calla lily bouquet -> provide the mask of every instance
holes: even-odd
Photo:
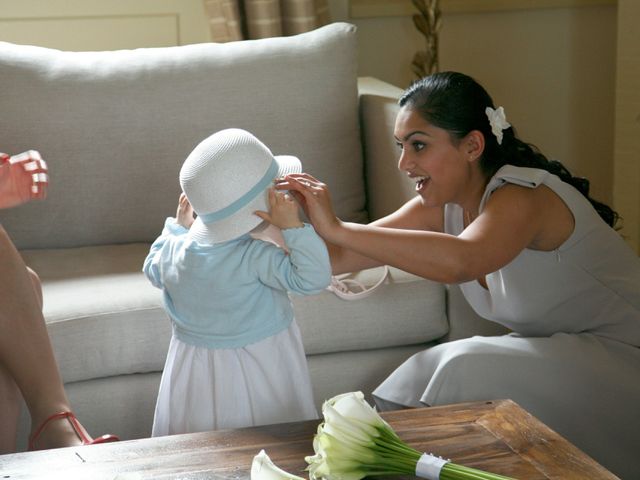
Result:
[[[514,480],[507,477],[490,473],[456,464],[433,455],[419,452],[402,441],[393,430],[365,400],[362,392],[352,392],[336,396],[323,404],[324,421],[319,426],[313,441],[315,455],[306,457],[310,480],[359,480],[364,477],[391,475],[414,475],[430,480]],[[286,473],[278,478],[253,475],[254,468],[252,466],[252,480],[297,480],[301,478]]]
[[[336,396],[323,404],[324,422],[320,424],[313,443],[315,455],[306,458],[311,480],[358,480],[366,476],[395,475],[414,475],[431,480],[496,480],[509,478],[454,464],[441,458],[415,450],[402,441],[393,430],[365,400],[362,392],[352,392]]]

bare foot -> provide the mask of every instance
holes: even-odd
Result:
[[[176,214],[176,220],[178,224],[189,230],[194,221],[194,211],[189,201],[183,192],[180,196]]]

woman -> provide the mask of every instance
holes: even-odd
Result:
[[[30,450],[70,446],[118,440],[113,435],[106,435],[93,440],[72,413],[54,355],[42,313],[42,293],[39,280],[35,272],[27,268],[4,228],[0,225],[0,444],[0,454],[15,452],[17,426],[21,393],[31,414],[32,428],[28,446]],[[0,152],[0,209],[13,207],[32,200],[44,199],[47,193],[48,181],[47,167],[37,151],[29,151],[12,157]]]
[[[326,185],[307,174],[285,176],[277,188],[294,190],[319,234],[328,242],[334,273],[357,270],[387,263],[425,278],[446,283],[460,283],[463,294],[479,315],[510,328],[514,333],[499,337],[476,337],[443,344],[412,356],[375,390],[374,395],[381,408],[413,407],[498,398],[511,398],[619,475],[635,478],[640,474],[635,449],[640,442],[640,287],[640,260],[613,229],[618,216],[610,208],[588,197],[588,181],[573,177],[559,162],[551,162],[531,146],[519,140],[503,114],[480,84],[460,73],[446,72],[428,76],[410,87],[401,98],[394,134],[401,151],[399,168],[415,181],[417,196],[394,213],[367,226],[344,222],[335,217]]]

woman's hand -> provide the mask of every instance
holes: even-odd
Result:
[[[194,211],[192,206],[184,193],[180,193],[179,202],[177,209],[176,216],[176,223],[177,223],[187,229],[190,229],[194,221]]]
[[[291,195],[281,192],[277,192],[274,188],[270,188],[268,192],[269,212],[260,211],[256,211],[255,214],[264,220],[281,229],[294,228],[302,227],[303,223],[300,219],[298,205]]]
[[[44,199],[47,193],[48,179],[48,169],[46,163],[37,151],[31,150],[11,157],[5,153],[0,153],[0,208],[10,208],[27,202],[31,200]]]
[[[302,173],[300,174],[290,174],[276,181],[275,188],[279,190],[289,190],[299,202],[316,230],[326,241],[334,241],[334,237],[338,232],[342,223],[335,215],[327,185],[319,181],[309,174]]]

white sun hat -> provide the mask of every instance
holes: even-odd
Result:
[[[275,178],[291,173],[301,173],[301,164],[298,158],[289,155],[275,156],[258,138],[243,129],[232,128],[223,130],[215,133],[198,144],[186,159],[180,171],[179,179],[182,189],[198,216],[190,229],[189,235],[200,244],[213,244],[228,241],[248,233],[264,221],[253,213],[258,210],[268,211],[268,190],[272,185]]]

